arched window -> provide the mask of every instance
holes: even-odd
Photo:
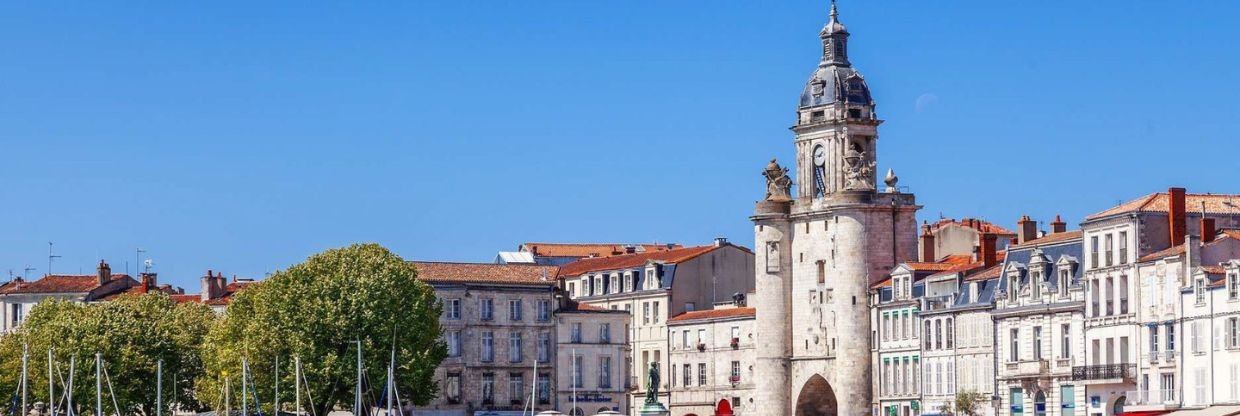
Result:
[[[953,322],[951,318],[947,318],[945,326],[946,326],[946,348],[950,349],[953,348],[954,338]]]

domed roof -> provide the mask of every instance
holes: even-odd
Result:
[[[818,66],[804,87],[800,100],[800,107],[810,107],[824,105],[839,102],[845,102],[857,104],[872,105],[872,99],[867,85],[863,77],[853,67],[834,65]]]

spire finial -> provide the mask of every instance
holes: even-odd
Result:
[[[831,0],[831,5],[830,16],[832,20],[836,20],[837,16],[838,18],[838,13],[836,4],[836,0]]]

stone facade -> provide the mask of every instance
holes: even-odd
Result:
[[[440,384],[440,394],[428,405],[414,409],[421,415],[472,415],[479,411],[518,412],[530,404],[531,393],[536,393],[533,407],[546,409],[554,406],[556,325],[554,317],[557,307],[555,276],[559,270],[553,266],[415,262],[420,279],[430,284],[443,305],[444,312],[440,320],[450,356],[436,369],[435,378]]]
[[[856,415],[868,413],[871,401],[871,356],[868,293],[870,285],[884,278],[897,264],[917,258],[917,207],[913,195],[898,192],[895,174],[888,173],[886,192],[877,191],[875,167],[879,120],[865,79],[850,66],[847,45],[849,35],[833,5],[830,20],[820,33],[823,56],[802,92],[794,128],[796,192],[787,192],[785,170],[773,163],[767,170],[767,198],[755,208],[756,292],[753,300],[758,330],[755,405],[767,414],[794,415]]]
[[[626,311],[601,308],[570,302],[556,314],[556,404],[555,408],[569,415],[590,415],[607,410],[629,414],[628,392],[631,383],[629,369],[625,364],[631,353],[627,330],[630,324],[630,314]]]
[[[1183,360],[1183,403],[1186,408],[1198,408],[1214,405],[1240,405],[1240,260],[1232,259],[1221,264],[1196,267],[1193,271],[1190,286],[1181,291],[1181,302],[1184,306],[1181,321],[1186,333]],[[1233,234],[1240,238],[1240,229]]]
[[[663,371],[669,382],[669,392],[672,405],[669,409],[673,416],[714,415],[720,402],[726,400],[735,415],[764,415],[753,403],[755,346],[754,309],[733,304],[718,306],[714,309],[687,313],[672,318],[668,323],[670,344],[668,367]]]

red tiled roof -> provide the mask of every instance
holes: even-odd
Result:
[[[1229,238],[1240,239],[1240,229],[1225,229],[1220,231],[1219,230],[1219,234],[1229,237]]]
[[[689,312],[683,313],[669,319],[668,322],[679,322],[692,320],[709,319],[714,319],[732,317],[755,316],[757,309],[750,307],[736,307],[738,308],[716,309]]]
[[[1204,209],[1207,214],[1240,214],[1240,195],[1204,194],[1185,194],[1186,209],[1191,212],[1201,212],[1204,202]],[[1091,220],[1119,214],[1135,212],[1168,212],[1170,199],[1166,192],[1150,194],[1089,216],[1086,220]]]
[[[984,267],[984,263],[979,261],[980,262],[973,262],[968,264],[958,265],[944,271],[933,274],[927,278],[947,275],[959,273],[963,273],[967,275],[970,273],[980,270]],[[1006,256],[1006,251],[998,251],[996,254],[996,264],[1002,264]]]
[[[991,233],[1003,236],[1017,236],[1014,232],[985,220],[972,218],[963,218],[959,220],[949,219],[942,219],[933,224],[928,224],[932,232],[948,226],[958,226],[971,229],[983,233]]]
[[[651,261],[674,264],[689,260],[723,247],[735,247],[748,253],[748,249],[740,246],[726,245],[720,246],[708,245],[675,249],[664,251],[630,254],[599,258],[587,258],[562,266],[559,271],[559,276],[567,277],[576,276],[595,271],[616,270],[641,266]]]
[[[169,296],[173,302],[178,304],[187,303],[202,303],[200,294],[175,294]]]
[[[633,247],[642,252],[664,251],[684,247],[678,244],[627,244],[605,243],[547,243],[527,242],[520,247],[521,251],[528,251],[536,256],[549,257],[606,257],[627,254],[627,247]]]
[[[1019,247],[1027,247],[1051,244],[1081,238],[1083,237],[1083,232],[1079,230],[1048,234],[1042,237],[1009,247],[1009,249]]]
[[[100,287],[98,283],[98,275],[48,275],[32,282],[15,282],[10,286],[3,288],[2,294],[38,294],[61,293],[86,293]],[[127,279],[134,280],[125,274],[112,274],[108,283]]]
[[[973,281],[993,279],[999,277],[1003,269],[1003,264],[1001,263],[974,273],[965,277],[964,281]]]
[[[1181,255],[1186,252],[1186,244],[1182,244],[1162,250],[1143,256],[1138,259],[1139,262],[1144,262],[1157,260],[1169,257]]]
[[[559,268],[555,266],[549,266],[522,264],[459,263],[445,262],[427,262],[415,261],[410,263],[416,267],[419,280],[431,282],[488,283],[508,284],[555,285]]]
[[[1201,270],[1207,274],[1217,275],[1221,275],[1225,273],[1224,267],[1217,265],[1210,265],[1208,266],[1201,266]]]

